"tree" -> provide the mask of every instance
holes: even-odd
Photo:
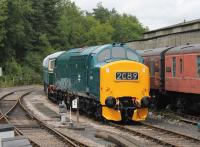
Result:
[[[97,8],[93,9],[93,13],[94,17],[102,23],[108,22],[110,18],[111,13],[110,12],[107,8],[104,8],[101,2],[97,4]]]
[[[6,21],[8,17],[7,10],[7,1],[5,0],[1,0],[0,3],[0,52],[1,50],[0,59],[0,64],[1,62],[4,66],[5,61],[5,57],[8,56],[8,53],[6,49],[5,48],[6,33],[6,29],[5,27]]]
[[[0,0],[0,63],[8,76],[22,75],[28,79],[32,79],[38,82],[41,81],[42,60],[49,54],[61,50],[72,48],[87,46],[104,44],[117,41],[122,42],[127,42],[127,41],[139,38],[145,30],[136,17],[125,14],[121,15],[114,9],[110,10],[102,6],[102,3],[98,3],[96,8],[93,9],[93,12],[87,12],[85,13],[78,8],[75,3],[68,0]]]
[[[97,25],[92,27],[88,33],[86,34],[87,38],[87,45],[97,45],[104,44],[112,42],[112,34],[114,30],[112,26],[108,23],[103,23],[105,24],[97,24]]]
[[[121,42],[127,42],[132,40],[137,39],[141,37],[143,32],[145,31],[144,27],[140,24],[136,17],[134,16],[123,14],[124,15],[120,15],[112,17],[111,22],[112,25],[115,30],[113,34],[113,40]]]

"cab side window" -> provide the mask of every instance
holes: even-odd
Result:
[[[176,57],[173,57],[172,60],[172,76],[175,77],[176,75]]]
[[[51,59],[53,60],[49,60],[49,64],[48,69],[49,71],[53,71],[53,70],[55,66],[55,59]]]
[[[111,53],[110,54],[110,49],[106,49],[101,52],[99,54],[97,58],[98,62],[102,62],[106,60],[110,59]]]
[[[200,55],[198,56],[197,57],[197,72],[199,78],[200,76]]]
[[[112,50],[112,57],[115,58],[125,58],[126,54],[125,53],[125,48],[121,47],[113,47]]]

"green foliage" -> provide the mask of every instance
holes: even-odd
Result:
[[[120,15],[116,16],[111,19],[111,23],[114,28],[115,28],[115,32],[113,34],[113,39],[120,42],[127,42],[136,39],[140,38],[142,34],[145,30],[142,26],[138,21],[136,17],[129,15],[123,14],[122,16]]]
[[[112,26],[110,24],[106,23],[102,24],[98,24],[95,26],[91,27],[91,28],[87,34],[86,35],[87,41],[87,45],[98,45],[107,43],[112,42],[112,35],[114,30]]]
[[[16,59],[12,59],[11,61],[6,62],[5,66],[6,64],[5,74],[7,75],[16,76],[20,76],[22,73],[22,69],[20,65],[14,60]]]
[[[98,3],[96,8],[93,9],[93,12],[83,12],[74,3],[69,0],[0,0],[0,64],[3,68],[4,76],[0,78],[0,86],[7,86],[23,84],[41,83],[42,63],[43,58],[49,54],[61,50],[65,50],[71,48],[103,44],[113,42],[126,42],[140,37],[144,31],[148,29],[143,27],[135,16],[125,14],[121,15],[114,9],[110,10],[102,6],[102,3]]]

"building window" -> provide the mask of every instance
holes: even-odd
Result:
[[[97,58],[98,58],[98,62],[102,62],[107,60],[110,59],[110,54],[111,56],[110,51],[110,49],[106,49],[101,52],[99,54]]]
[[[197,73],[200,78],[200,56],[197,56]]]
[[[173,57],[172,64],[172,76],[175,77],[176,75],[176,57]]]
[[[181,75],[183,71],[183,61],[184,60],[180,59],[180,71]]]

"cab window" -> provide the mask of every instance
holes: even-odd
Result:
[[[98,60],[98,62],[102,62],[106,60],[110,59],[110,54],[111,56],[110,49],[106,49],[101,52],[99,54],[97,58]]]
[[[127,58],[131,60],[139,61],[139,58],[137,54],[130,50],[127,50]]]
[[[112,57],[115,58],[125,58],[126,54],[125,53],[125,48],[119,47],[113,47],[112,50]]]
[[[173,57],[172,60],[172,76],[175,77],[176,75],[176,57]]]
[[[200,56],[197,56],[197,72],[199,78],[200,76]]]
[[[51,60],[49,60],[49,64],[48,69],[49,71],[53,71],[53,70],[55,66],[55,59]]]

